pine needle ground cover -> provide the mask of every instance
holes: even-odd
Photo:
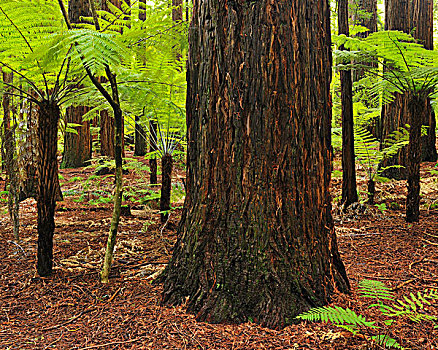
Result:
[[[0,349],[358,349],[367,349],[367,339],[330,324],[305,322],[278,330],[271,330],[249,323],[238,325],[214,325],[196,322],[194,316],[184,313],[184,307],[166,308],[160,306],[161,286],[150,284],[150,278],[169,260],[176,237],[176,229],[181,213],[180,208],[172,211],[167,225],[161,224],[155,194],[141,191],[142,176],[148,178],[146,171],[137,171],[132,167],[125,176],[128,194],[136,189],[146,198],[143,202],[128,195],[124,202],[131,205],[131,216],[122,217],[120,233],[115,253],[114,267],[108,285],[101,285],[98,275],[101,266],[112,208],[110,203],[105,203],[106,192],[111,192],[113,174],[95,176],[92,168],[60,171],[64,201],[57,203],[54,257],[54,275],[47,279],[35,278],[36,212],[35,203],[30,198],[22,203],[20,212],[22,241],[20,248],[13,244],[13,233],[4,202],[0,204]],[[367,320],[383,326],[385,319],[376,308],[368,308],[371,300],[359,297],[358,283],[365,279],[380,281],[390,288],[397,299],[438,286],[438,186],[435,163],[423,163],[421,172],[422,180],[421,220],[419,224],[407,224],[404,219],[405,181],[395,181],[379,184],[375,199],[377,206],[356,206],[343,214],[338,208],[338,198],[341,192],[341,179],[334,175],[332,182],[333,210],[340,249],[352,286],[352,295],[337,294],[330,306],[339,306],[365,316]],[[406,349],[438,349],[438,330],[430,323],[417,323],[408,319],[398,319],[391,327],[393,336]],[[366,169],[359,168],[358,181],[361,199],[366,199]],[[172,181],[180,184],[185,172],[178,165]],[[182,196],[175,196],[172,201],[173,208],[182,206]],[[335,157],[335,171],[339,171],[339,157]],[[438,316],[438,309],[427,310]],[[0,180],[0,188],[4,189],[4,182]]]

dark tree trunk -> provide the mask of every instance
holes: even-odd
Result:
[[[60,110],[57,104],[51,101],[43,101],[39,103],[38,116],[38,160],[37,164],[38,184],[37,210],[38,212],[38,224],[37,226],[38,232],[37,269],[39,276],[49,276],[52,272],[53,246],[53,238],[55,226],[54,217],[55,212],[56,198],[59,189],[58,174],[57,151],[57,139],[58,123],[60,115]]]
[[[426,49],[433,50],[433,0],[413,0],[412,19],[411,28],[415,28],[413,35]],[[434,112],[430,102],[430,98],[425,98],[423,102],[424,118],[422,122],[423,125],[428,126],[427,131],[427,135],[421,137],[421,157],[422,161],[436,162],[438,158],[436,147],[436,120]]]
[[[408,159],[407,175],[408,191],[406,202],[406,222],[419,222],[420,190],[420,174],[421,152],[421,121],[425,119],[420,118],[425,115],[424,106],[424,99],[414,96],[409,100],[408,107],[410,119],[409,144],[407,149]]]
[[[81,124],[83,126],[75,128],[78,134],[66,132],[64,140],[64,148],[63,159],[61,164],[61,168],[76,168],[85,166],[87,161],[91,159],[92,148],[90,128],[90,121],[82,121],[82,116],[89,111],[89,108],[84,106],[68,107],[67,110],[65,119],[67,123]],[[81,22],[81,17],[85,16],[90,17],[91,13],[89,4],[89,0],[69,0],[68,15],[71,23],[76,24]]]
[[[354,133],[353,110],[352,73],[351,75],[351,70],[341,70],[340,73],[342,110],[341,114],[342,118],[342,168],[343,172],[342,189],[342,202],[345,209],[351,204],[358,201],[356,182],[355,155],[354,150]],[[339,34],[349,35],[349,31],[348,0],[338,0],[338,22]],[[339,50],[345,50],[342,45]]]
[[[171,154],[165,153],[161,159],[162,169],[162,179],[161,190],[160,207],[160,211],[170,211],[171,185],[171,179],[173,167],[173,158]],[[161,213],[161,222],[165,223],[168,219],[169,215],[168,213]]]
[[[416,39],[428,46],[426,48],[433,47],[432,38],[432,24],[431,20],[432,16],[431,11],[432,7],[431,0],[388,0],[385,4],[386,16],[385,29],[390,30],[400,30],[410,34],[415,27],[417,29],[412,33]],[[388,137],[389,134],[400,127],[410,124],[408,106],[410,99],[413,98],[408,92],[403,94],[396,94],[393,102],[387,105],[382,108],[382,140]],[[422,138],[423,157],[425,160],[436,159],[435,136],[435,117],[428,98],[423,98],[423,108],[428,112],[420,114],[424,116],[421,123],[425,125],[431,125],[428,129],[428,135]],[[407,156],[407,146],[400,150],[396,156],[383,162],[382,166],[395,165],[402,165],[402,168],[391,168],[383,172],[383,175],[389,177],[397,179],[406,179],[408,175],[407,167],[409,163]]]
[[[141,127],[140,122],[140,116],[135,116],[135,142],[134,155],[137,156],[144,156],[146,153],[146,135],[143,128]]]
[[[375,182],[373,179],[369,179],[368,182],[367,191],[368,189],[368,199],[367,203],[370,205],[374,205],[375,189]]]
[[[153,120],[149,120],[150,142],[150,152],[154,152],[157,151],[158,133],[157,122]],[[157,174],[157,170],[158,166],[156,156],[154,155],[150,158],[149,162],[150,170],[150,184],[156,184],[158,183]]]
[[[294,317],[304,310],[327,303],[335,289],[348,292],[349,285],[339,253],[333,227],[329,189],[332,156],[330,134],[331,117],[330,98],[331,62],[329,8],[328,1],[315,0],[228,2],[228,6],[217,0],[195,0],[189,39],[187,114],[188,140],[187,194],[174,253],[163,277],[164,283],[163,300],[164,304],[178,304],[188,299],[188,311],[196,314],[197,319],[212,322],[243,322],[250,319],[270,327],[279,327],[292,322]]]
[[[67,132],[65,133],[64,142],[64,150],[61,168],[76,168],[86,166],[88,161],[91,159],[92,149],[90,126],[90,121],[82,121],[82,116],[89,111],[89,107],[81,106],[75,107],[68,107],[66,111],[66,121],[69,123],[81,124],[81,126],[74,129],[78,132],[78,134]]]

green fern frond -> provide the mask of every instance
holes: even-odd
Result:
[[[372,280],[363,280],[359,282],[359,287],[358,292],[360,295],[360,297],[364,297],[373,298],[379,300],[394,300],[394,294],[383,282]]]
[[[363,326],[373,328],[378,328],[374,322],[367,321],[365,317],[361,315],[358,315],[353,311],[349,309],[345,309],[337,306],[333,307],[321,307],[313,308],[308,311],[301,314],[296,317],[299,319],[314,321],[331,322],[338,325]]]
[[[378,344],[385,347],[390,348],[403,349],[398,342],[394,339],[386,335],[376,335],[378,336],[373,336],[370,338]]]
[[[427,289],[423,292],[417,292],[416,295],[412,293],[408,296],[403,296],[403,299],[398,299],[390,305],[384,307],[384,314],[390,317],[401,316],[405,316],[415,322],[419,322],[423,320],[430,321],[434,321],[438,320],[437,317],[426,313],[425,310],[426,306],[430,306],[434,304],[438,299],[438,289]]]

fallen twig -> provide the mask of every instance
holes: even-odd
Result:
[[[132,339],[125,341],[121,341],[106,343],[104,344],[94,345],[78,349],[79,350],[83,350],[97,348],[109,346],[113,345],[117,345],[130,343],[135,342],[141,340],[141,338],[135,338],[137,339]]]
[[[46,331],[56,329],[64,326],[71,323],[77,319],[82,316],[86,313],[91,311],[92,309],[90,308],[88,309],[83,311],[77,315],[71,318],[63,323],[49,327],[43,328],[42,327],[41,331]]]

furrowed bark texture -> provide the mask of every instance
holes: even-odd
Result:
[[[37,271],[40,276],[49,276],[52,272],[53,246],[53,238],[55,226],[54,218],[56,202],[56,198],[59,190],[58,174],[57,151],[57,135],[60,112],[59,106],[55,102],[49,101],[41,101],[38,107],[38,156],[37,168],[38,180],[38,196],[37,200],[38,222],[37,228],[38,232],[37,267]]]
[[[399,30],[409,33],[415,28],[412,34],[419,42],[424,43],[426,48],[433,47],[432,36],[432,12],[433,7],[430,0],[388,0],[385,5],[386,15],[385,29],[390,30]],[[410,99],[414,98],[408,93],[396,94],[393,102],[383,107],[382,112],[382,140],[388,137],[390,133],[407,124],[412,125],[409,115],[408,106]],[[423,160],[436,160],[435,133],[435,116],[430,105],[430,99],[425,97],[422,102],[425,113],[421,113],[422,118],[421,123],[429,126],[428,131],[428,135],[422,138]],[[391,168],[383,172],[383,175],[389,177],[397,179],[406,179],[408,175],[407,167],[409,164],[407,147],[403,147],[393,158],[383,162],[382,166],[398,164],[404,166],[401,168]]]
[[[342,109],[341,113],[342,121],[342,168],[343,172],[342,187],[342,202],[345,209],[351,204],[358,201],[358,197],[356,185],[356,175],[354,145],[354,132],[353,107],[352,70],[340,70],[341,96],[341,101]],[[349,31],[348,0],[338,0],[338,22],[339,34],[349,35]],[[345,50],[342,45],[339,50]]]
[[[336,287],[342,291],[349,291],[349,286],[344,267],[338,252],[331,214],[331,199],[328,191],[331,167],[330,127],[331,113],[329,90],[331,75],[330,27],[328,0],[235,1],[195,0],[189,38],[187,114],[188,141],[187,195],[173,256],[163,277],[164,283],[163,300],[164,304],[179,304],[188,297],[188,311],[195,314],[198,320],[213,322],[243,322],[250,319],[270,327],[279,327],[292,322],[293,317],[311,307],[327,303]]]
[[[160,211],[170,211],[171,185],[171,179],[173,167],[173,159],[171,154],[165,153],[161,159],[162,163],[162,181],[161,188],[160,207]],[[166,213],[167,214],[161,213],[161,222],[164,223],[168,220],[170,214]]]

